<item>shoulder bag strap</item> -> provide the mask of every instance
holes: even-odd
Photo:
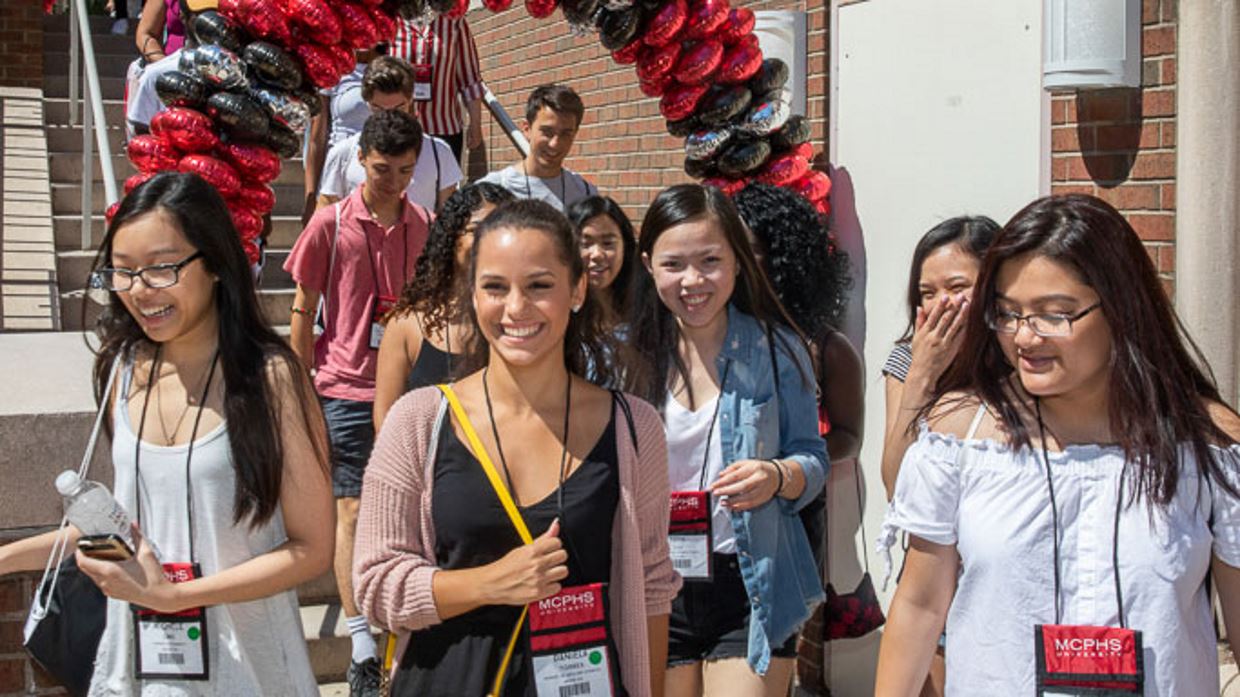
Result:
[[[631,407],[623,393],[618,390],[612,390],[613,397],[619,406],[625,418],[634,450],[635,454],[640,455],[640,450],[636,433],[634,421],[632,416]]]
[[[474,453],[518,534],[525,544],[530,544],[533,539],[510,494],[493,464],[451,386],[441,383],[438,387],[447,399]],[[501,694],[504,678],[509,667],[522,626],[528,613],[528,606],[524,607],[511,635],[488,697],[497,697]]]

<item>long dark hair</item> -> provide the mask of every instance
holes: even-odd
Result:
[[[500,204],[477,228],[471,253],[470,284],[463,292],[472,294],[477,268],[478,251],[483,240],[497,230],[537,230],[552,240],[556,247],[559,259],[568,267],[570,283],[579,283],[585,272],[579,247],[571,225],[562,213],[543,201],[522,199]],[[570,315],[564,338],[564,362],[571,373],[584,377],[591,371],[590,379],[597,384],[613,384],[615,367],[607,357],[615,354],[616,348],[604,323],[604,314],[597,300],[588,291],[578,311]],[[458,374],[463,375],[479,370],[489,362],[489,345],[481,331],[474,333],[467,345]],[[462,306],[467,307],[472,324],[478,324],[472,301],[464,297]]]
[[[753,182],[740,191],[733,199],[738,212],[763,250],[763,267],[782,304],[800,329],[810,338],[818,341],[841,325],[848,301],[848,291],[852,284],[847,254],[838,248],[828,231],[825,217],[805,199],[786,188]]]
[[[775,329],[782,327],[790,331],[808,352],[806,341],[780,302],[754,255],[737,210],[729,197],[717,188],[695,184],[680,184],[666,189],[657,196],[644,216],[638,250],[643,256],[651,254],[656,241],[666,231],[681,224],[708,217],[716,220],[737,259],[739,274],[729,302],[764,325],[771,339],[783,343],[788,340]],[[688,370],[680,356],[678,346],[680,331],[674,315],[662,302],[650,273],[644,270],[638,276],[630,318],[631,350],[640,359],[628,366],[625,378],[631,392],[656,405],[663,405],[671,371],[675,370],[687,387],[689,383]],[[797,363],[802,379],[809,384],[808,367]],[[787,355],[794,355],[791,347],[784,345]],[[689,387],[690,405],[695,402]]]
[[[1000,226],[991,218],[984,216],[959,216],[941,222],[926,232],[916,245],[911,262],[907,290],[907,301],[908,323],[904,333],[896,343],[911,343],[915,328],[917,311],[921,303],[920,283],[923,264],[932,253],[947,245],[956,244],[965,252],[981,261],[1000,230]]]
[[[392,316],[404,316],[414,312],[420,315],[423,332],[432,333],[445,329],[454,318],[453,313],[459,311],[456,306],[464,279],[458,277],[456,265],[457,246],[473,214],[486,203],[498,205],[515,199],[514,195],[502,187],[488,183],[476,183],[461,188],[449,197],[432,224],[426,246],[416,262],[414,275],[405,286],[398,302],[391,311]]]
[[[300,403],[305,433],[310,434],[320,465],[326,473],[329,459],[321,434],[325,433],[318,403],[308,377],[294,353],[264,320],[258,303],[251,269],[225,203],[216,190],[196,175],[165,172],[138,186],[122,201],[108,227],[94,263],[94,270],[111,265],[112,247],[117,230],[141,216],[160,211],[172,220],[192,246],[202,254],[204,267],[219,278],[214,291],[219,330],[219,368],[224,379],[224,409],[237,484],[234,499],[233,522],[247,521],[254,529],[271,519],[279,504],[284,462],[280,409],[271,376],[273,372],[291,374]],[[101,342],[94,364],[95,399],[100,402],[115,358],[153,345],[121,301],[118,293],[112,292],[95,330]]]
[[[1180,445],[1191,446],[1199,471],[1234,495],[1240,495],[1213,456],[1209,446],[1235,443],[1210,417],[1207,402],[1223,403],[1206,361],[1184,329],[1161,285],[1154,267],[1137,234],[1121,214],[1105,202],[1087,195],[1045,196],[1022,209],[1006,225],[984,258],[959,353],[938,383],[935,397],[921,414],[927,417],[933,405],[954,391],[974,394],[998,412],[1013,447],[1030,447],[1031,439],[1010,380],[1014,373],[987,321],[995,311],[997,277],[1005,262],[1033,253],[1069,267],[1100,296],[1100,312],[1113,334],[1108,395],[1111,431],[1138,474],[1131,499],[1143,498],[1164,507],[1174,498],[1180,474]]]
[[[611,309],[615,319],[623,318],[627,315],[633,283],[639,265],[636,259],[637,244],[631,222],[620,206],[612,198],[595,195],[576,201],[570,206],[566,213],[574,228],[579,245],[582,240],[582,229],[592,219],[599,216],[606,216],[616,224],[620,233],[622,244],[622,263],[616,277],[606,291],[610,299]]]

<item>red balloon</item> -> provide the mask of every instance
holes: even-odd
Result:
[[[657,78],[669,74],[675,65],[681,50],[681,46],[677,41],[656,48],[648,47],[640,55],[637,62],[637,73],[639,80],[648,81],[653,81]]]
[[[340,43],[327,47],[332,55],[338,75],[338,79],[351,72],[355,69],[357,62],[352,48],[346,43]]]
[[[256,143],[240,142],[230,142],[222,145],[219,149],[219,154],[229,163],[247,180],[255,180],[261,183],[270,182],[278,176],[281,168],[281,162],[279,156],[268,147]]]
[[[286,0],[286,13],[292,22],[306,28],[315,41],[328,46],[338,43],[342,35],[342,28],[339,17],[334,13],[329,3],[324,0]]]
[[[108,224],[110,224],[122,202],[118,200],[107,207],[105,211],[105,219]]]
[[[361,0],[362,3],[368,7],[374,8],[379,7],[383,5],[385,0]]]
[[[749,178],[732,179],[721,177],[713,177],[702,180],[701,184],[704,186],[712,186],[719,189],[729,196],[733,196],[741,191],[749,182]]]
[[[686,22],[680,38],[684,40],[695,40],[710,37],[727,21],[730,9],[728,0],[696,0],[690,7]]]
[[[248,242],[256,241],[261,234],[264,227],[262,216],[252,211],[233,206],[229,207],[233,224],[242,240]]]
[[[156,175],[154,172],[140,172],[126,179],[123,185],[123,189],[126,195],[130,194],[133,190]]]
[[[335,56],[331,49],[322,45],[306,42],[298,42],[293,48],[294,52],[301,61],[305,77],[316,86],[324,89],[332,87],[338,82],[341,75],[337,69]]]
[[[784,186],[802,177],[809,171],[810,167],[807,160],[794,153],[787,153],[772,158],[768,161],[757,178],[761,182],[776,186]]]
[[[757,21],[753,11],[746,7],[731,8],[726,21],[718,28],[715,38],[727,45],[731,45],[740,41],[744,37],[751,34]]]
[[[188,153],[199,152],[208,152],[218,146],[219,138],[215,131],[215,124],[209,116],[193,109],[181,107],[174,107],[159,113],[153,117],[150,123],[150,130],[152,134],[162,137],[181,151]]]
[[[454,5],[446,14],[447,17],[452,18],[458,18],[462,17],[467,13],[469,5],[469,0],[456,0]]]
[[[639,80],[639,85],[642,92],[649,97],[658,97],[664,94],[666,89],[676,81],[670,72],[648,81],[646,80]]]
[[[829,193],[831,189],[831,181],[826,173],[818,171],[811,171],[786,185],[790,189],[800,195],[807,200],[812,202],[824,199]]]
[[[812,161],[814,156],[813,147],[810,143],[806,142],[795,146],[787,152],[798,154],[797,155],[808,161]]]
[[[151,135],[140,135],[131,139],[127,146],[127,153],[130,160],[141,172],[154,172],[177,169],[178,163],[182,155],[173,145],[159,136]]]
[[[682,29],[688,14],[688,8],[685,0],[669,0],[649,21],[642,40],[648,45],[654,47],[664,46],[674,40]]]
[[[510,8],[512,4],[512,0],[483,0],[484,6],[493,13],[501,12]]]
[[[550,16],[555,10],[558,5],[558,0],[525,0],[525,6],[528,14],[537,19],[542,19]]]
[[[180,161],[177,168],[182,172],[196,174],[213,186],[226,198],[233,196],[240,190],[240,179],[236,171],[228,163],[209,155],[195,153],[184,156]]]
[[[819,213],[825,216],[830,214],[831,208],[828,197],[811,201],[812,205],[819,211]]]
[[[691,115],[699,102],[708,89],[708,85],[686,85],[676,84],[668,87],[660,100],[660,110],[665,119],[672,121],[676,121],[686,118]]]
[[[378,3],[371,2],[370,15],[376,27],[376,37],[377,41],[382,41],[391,42],[395,36],[397,25],[396,19],[391,15],[384,12]]]
[[[368,49],[374,46],[378,41],[378,30],[370,12],[363,6],[346,2],[340,2],[335,5],[335,11],[340,20],[344,36],[344,42],[354,49]]]
[[[720,66],[724,50],[720,42],[713,40],[706,40],[688,46],[681,54],[672,72],[678,81],[687,84],[698,84],[707,82],[713,76]]]
[[[217,7],[217,11],[222,14],[234,19],[240,19],[243,15],[243,7],[246,3],[241,0],[219,0]]]
[[[277,0],[241,0],[239,14],[232,17],[237,20],[256,38],[269,40],[281,46],[288,46],[292,44],[292,36],[288,17]]]
[[[631,64],[637,61],[644,47],[644,43],[639,36],[623,47],[612,52],[612,56],[614,61],[619,64]]]
[[[745,82],[761,68],[763,58],[761,50],[757,47],[756,42],[743,41],[725,51],[715,80],[723,84],[739,84]]]
[[[271,212],[275,203],[275,194],[273,189],[266,184],[255,180],[244,180],[240,192],[228,203],[231,208],[246,210],[261,216]]]

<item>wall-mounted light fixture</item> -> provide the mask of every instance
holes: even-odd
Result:
[[[1135,88],[1141,86],[1141,0],[1044,0],[1044,33],[1043,86],[1047,91],[1124,87]]]

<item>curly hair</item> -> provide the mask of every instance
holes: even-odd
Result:
[[[467,227],[471,216],[486,203],[497,205],[515,199],[514,195],[502,187],[487,183],[475,183],[462,188],[451,195],[432,224],[427,242],[415,265],[415,272],[402,291],[401,297],[390,313],[391,318],[415,313],[421,315],[423,330],[429,334],[444,330],[455,316],[460,287],[465,269],[457,268],[457,246]]]
[[[761,248],[764,269],[782,303],[795,323],[807,336],[817,338],[840,326],[844,318],[852,281],[849,260],[828,231],[825,217],[803,198],[788,189],[755,182],[748,185],[734,197],[735,206]]]

